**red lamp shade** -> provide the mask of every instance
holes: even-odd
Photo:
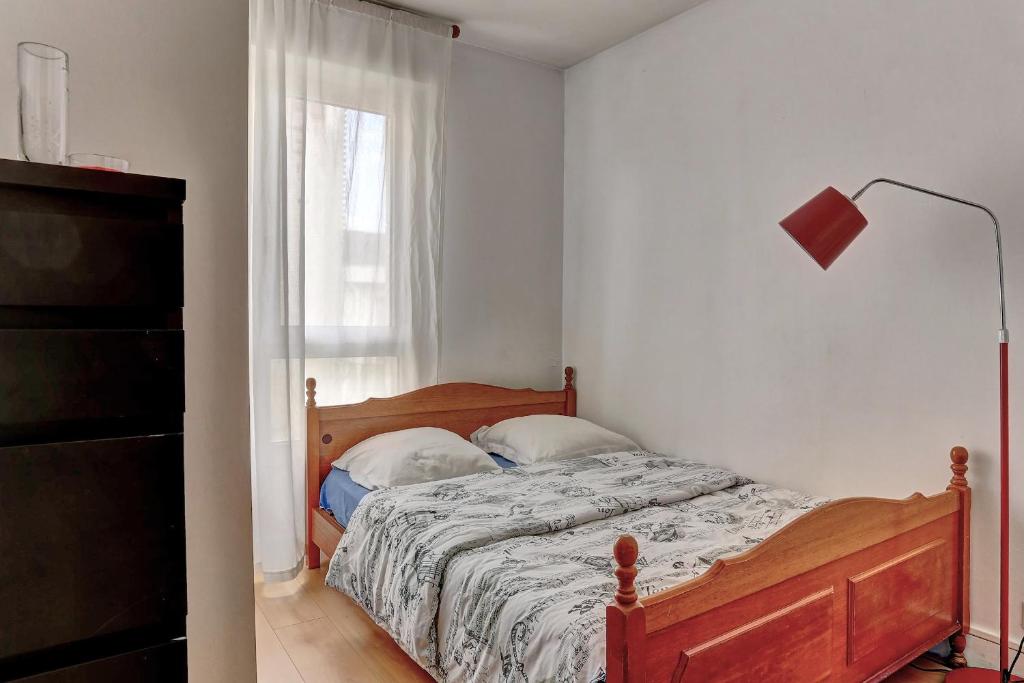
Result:
[[[833,187],[828,187],[781,221],[780,224],[823,269],[827,269],[861,232],[867,226],[867,220],[859,210],[854,202]]]

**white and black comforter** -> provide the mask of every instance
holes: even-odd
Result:
[[[744,550],[824,500],[754,483],[727,470],[646,452],[594,456],[371,492],[355,511],[330,565],[326,583],[350,595],[426,670],[440,681],[586,681],[603,679],[605,609],[616,588],[611,550],[617,536],[628,532],[637,537],[640,547],[638,589],[643,595],[699,575],[719,557]]]

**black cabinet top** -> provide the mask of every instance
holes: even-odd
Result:
[[[110,172],[14,160],[0,159],[0,185],[38,187],[109,194],[128,195],[181,202],[185,197],[185,180],[125,173]]]

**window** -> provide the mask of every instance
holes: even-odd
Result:
[[[289,125],[291,177],[305,179],[289,189],[290,220],[298,221],[300,208],[305,208],[305,325],[315,327],[386,327],[390,326],[388,192],[386,173],[387,121],[385,115],[326,104],[292,99],[290,117],[305,117],[305,125]]]
[[[322,402],[329,404],[359,401],[370,395],[394,394],[397,358],[393,320],[391,234],[389,222],[388,119],[384,114],[293,98],[289,100],[289,171],[288,208],[292,225],[304,217],[305,245],[291,245],[290,254],[303,255],[304,267],[289,268],[289,272],[305,273],[304,282],[291,283],[305,294],[304,308],[294,304],[288,307],[292,317],[304,310],[305,320],[289,320],[289,325],[305,328],[306,376],[317,376],[323,389]]]

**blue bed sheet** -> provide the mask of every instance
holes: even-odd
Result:
[[[323,482],[320,493],[320,507],[330,512],[342,526],[347,526],[349,520],[361,500],[370,491],[352,480],[349,472],[332,467],[330,472]],[[502,468],[516,467],[515,463],[495,454],[491,454],[491,458]]]

